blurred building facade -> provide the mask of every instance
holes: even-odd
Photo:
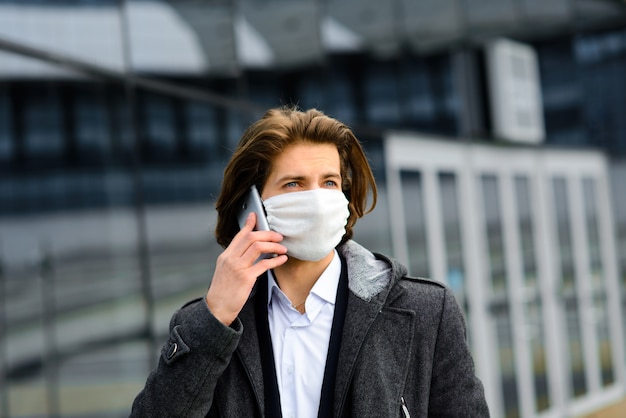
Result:
[[[347,0],[0,0],[0,416],[125,417],[165,341],[169,317],[182,303],[206,292],[219,248],[213,241],[214,199],[219,190],[223,167],[245,127],[270,107],[294,103],[303,108],[316,107],[350,125],[366,147],[382,196],[376,210],[357,226],[355,238],[373,250],[395,256],[409,266],[411,273],[447,282],[466,311],[468,336],[494,417],[581,416],[626,395],[626,2],[615,0],[395,0],[391,2]]]

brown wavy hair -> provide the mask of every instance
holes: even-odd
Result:
[[[363,149],[351,129],[341,122],[316,109],[301,111],[294,107],[282,107],[268,110],[262,118],[251,125],[243,134],[224,172],[222,187],[215,206],[218,213],[215,235],[218,243],[224,247],[228,246],[238,231],[237,209],[253,183],[261,191],[270,171],[274,158],[288,146],[295,143],[326,143],[333,144],[337,147],[340,159],[343,192],[349,202],[350,213],[342,243],[353,237],[353,227],[358,219],[373,210],[377,201],[377,191],[374,177]],[[371,204],[367,208],[368,194],[371,190],[372,195]]]

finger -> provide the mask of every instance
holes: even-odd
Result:
[[[286,254],[282,254],[275,257],[260,260],[255,264],[251,268],[251,272],[257,277],[259,276],[268,270],[275,268],[283,264],[288,260],[288,256]]]
[[[242,255],[247,249],[251,244],[253,237],[250,235],[253,231],[254,227],[256,224],[256,214],[252,212],[248,214],[248,215],[243,225],[240,230],[233,238],[231,242],[226,249],[229,253],[232,253],[238,256]]]
[[[273,231],[253,231],[250,233],[252,236],[252,240],[254,241],[273,242],[277,243],[283,241],[283,235],[277,232]]]
[[[261,256],[269,254],[274,254],[279,255],[286,254],[287,248],[281,244],[272,242],[264,241],[254,241],[241,257],[241,260],[244,265],[250,266],[254,264]]]
[[[280,234],[268,231],[262,233],[255,231],[247,231],[249,232],[238,237],[236,242],[234,239],[230,246],[225,250],[228,258],[239,259],[243,267],[251,266],[257,258],[264,254],[285,254],[288,249],[279,243],[284,238]]]
[[[242,255],[251,246],[256,242],[260,241],[275,242],[279,242],[283,240],[283,236],[275,231],[252,231],[251,224],[253,228],[256,217],[256,213],[250,213],[242,229],[234,237],[229,246],[235,255]]]
[[[253,230],[256,224],[256,213],[252,212],[250,212],[247,217],[243,227],[242,230]]]
[[[254,231],[256,224],[257,214],[254,212],[250,212],[247,217],[243,228],[239,231],[238,235],[243,232],[253,231],[255,234],[259,234],[257,238],[259,240],[264,240],[278,242],[283,239],[282,235],[274,231]]]

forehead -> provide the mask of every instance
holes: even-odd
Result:
[[[273,159],[270,170],[270,175],[274,174],[278,171],[301,170],[306,168],[323,167],[327,169],[333,168],[340,171],[340,158],[336,145],[329,143],[320,143],[302,142],[289,145],[286,147]]]

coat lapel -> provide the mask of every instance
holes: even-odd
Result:
[[[350,291],[348,302],[344,327],[337,369],[335,392],[334,416],[338,417],[345,415],[350,387],[352,383],[358,359],[363,347],[365,340],[376,320],[384,312],[385,319],[380,320],[387,321],[391,317],[391,323],[396,324],[388,330],[398,330],[404,334],[399,338],[406,342],[396,349],[406,351],[407,355],[398,356],[407,360],[407,364],[398,364],[397,370],[406,370],[410,356],[407,354],[412,350],[414,323],[415,317],[413,312],[406,311],[402,312],[386,308],[405,292],[401,287],[393,286],[389,293],[383,291],[370,301],[365,301]],[[386,358],[380,361],[387,361],[385,348],[377,353]],[[403,386],[404,382],[396,381],[398,385]],[[369,396],[365,393],[360,393],[359,396]]]
[[[260,350],[254,311],[254,297],[267,297],[258,293],[255,286],[249,299],[243,308],[239,315],[244,331],[237,349],[238,355],[251,383],[258,406],[262,416],[264,416],[264,395],[263,376],[261,364]],[[258,280],[262,280],[266,276],[261,276]]]
[[[358,355],[363,342],[372,324],[376,318],[383,305],[384,299],[382,295],[369,302],[364,301],[351,292],[349,292],[348,301],[336,375],[335,394],[334,416],[339,416],[345,405],[349,387]]]

